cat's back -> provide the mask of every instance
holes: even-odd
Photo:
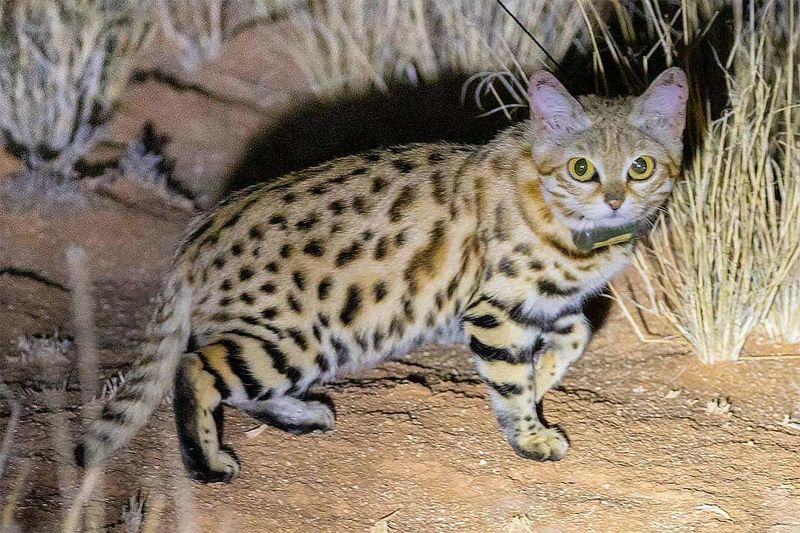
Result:
[[[408,269],[421,255],[431,256],[454,248],[474,224],[474,216],[459,206],[459,195],[463,199],[465,187],[457,179],[475,148],[470,146],[441,143],[402,146],[345,157],[238,193],[222,203],[214,212],[196,221],[181,246],[178,261],[187,266],[195,292],[195,317],[226,322],[233,317],[249,316],[273,320],[288,312],[302,316],[325,307],[328,302],[348,301],[357,289],[360,301],[396,299],[408,292]]]

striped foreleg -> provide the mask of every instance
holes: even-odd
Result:
[[[535,373],[535,381],[536,403],[540,401],[545,393],[560,382],[570,365],[582,355],[591,337],[591,329],[584,314],[574,314],[561,317],[555,321],[553,330],[548,333],[548,339],[546,347],[536,358]]]
[[[566,452],[568,445],[564,436],[555,429],[545,427],[538,418],[536,408],[535,371],[533,363],[533,354],[542,333],[535,327],[523,325],[513,321],[505,310],[485,299],[470,308],[465,317],[465,329],[470,338],[470,346],[475,357],[477,371],[489,387],[491,398],[498,421],[509,442],[519,456],[536,460],[559,460]]]

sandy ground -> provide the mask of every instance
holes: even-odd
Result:
[[[121,512],[131,496],[142,490],[151,510],[164,501],[159,531],[173,531],[180,516],[199,531],[284,532],[458,532],[719,531],[800,532],[800,426],[793,418],[800,410],[800,360],[784,359],[702,366],[680,345],[641,342],[614,305],[605,324],[560,388],[545,398],[545,417],[568,432],[571,452],[559,463],[540,464],[519,459],[504,441],[465,349],[433,347],[325,387],[337,407],[337,428],[331,433],[296,437],[271,429],[246,437],[257,424],[242,414],[228,410],[225,438],[242,459],[242,475],[229,485],[196,485],[181,478],[170,406],[163,406],[145,430],[107,466],[100,505],[106,515],[97,520],[109,531],[126,531]],[[0,501],[7,504],[21,473],[31,468],[14,516],[23,531],[56,531],[80,473],[71,466],[67,442],[79,434],[81,401],[73,348],[61,363],[51,358],[34,362],[18,360],[17,338],[27,335],[74,332],[64,254],[68,243],[81,244],[89,255],[102,381],[134,359],[154,295],[189,215],[135,199],[127,203],[93,197],[87,207],[44,214],[0,214],[0,373],[23,402],[23,413],[15,432],[11,460],[0,481]],[[210,200],[227,187],[221,178],[246,151],[247,139],[276,118],[268,105],[246,99],[247,79],[256,86],[286,67],[237,63],[241,50],[266,48],[269,35],[244,37],[188,89],[147,76],[128,91],[112,129],[120,143],[151,119],[174,139],[168,150],[178,163],[176,173],[191,189]],[[236,87],[236,98],[221,99],[209,96],[221,87]],[[146,68],[169,72],[169,65],[154,59]],[[9,423],[9,410],[0,406],[0,430]],[[669,332],[651,322],[656,339]]]

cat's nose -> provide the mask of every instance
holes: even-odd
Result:
[[[606,202],[612,210],[617,211],[624,201],[622,199],[618,199],[614,198],[615,199],[607,199]]]

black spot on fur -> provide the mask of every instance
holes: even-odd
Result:
[[[283,195],[283,200],[286,204],[290,204],[296,201],[297,197],[296,194],[292,193],[293,192],[288,192]]]
[[[307,255],[318,258],[323,256],[325,252],[322,242],[319,240],[312,240],[307,243],[304,247],[303,252]]]
[[[231,250],[232,255],[236,256],[240,256],[243,252],[243,248],[242,243],[237,241],[237,242],[232,245]]]
[[[377,260],[381,260],[385,258],[387,254],[388,250],[388,240],[386,236],[379,238],[376,244],[374,254],[374,258]]]
[[[447,193],[444,181],[444,176],[439,170],[433,172],[431,176],[431,181],[434,201],[438,204],[443,206],[447,201]]]
[[[386,282],[378,282],[373,289],[373,293],[375,300],[375,302],[379,302],[383,300],[387,296],[388,292],[388,288]]]
[[[247,305],[251,305],[255,302],[255,298],[251,295],[249,293],[245,292],[245,293],[240,294],[239,299],[244,303]]]
[[[507,397],[512,396],[519,395],[523,393],[522,387],[516,384],[508,383],[496,383],[491,381],[487,381],[488,385],[503,397]]]
[[[485,344],[475,337],[473,336],[470,341],[470,347],[474,354],[482,359],[492,361],[502,361],[512,363],[516,363],[518,359],[508,350],[504,348],[496,348]]]
[[[290,292],[287,296],[287,303],[292,310],[296,313],[302,313],[303,308],[300,302],[294,294]]]
[[[532,250],[530,246],[526,244],[517,244],[513,249],[514,252],[520,254],[528,256],[532,253]]]
[[[327,191],[327,187],[323,184],[316,184],[308,189],[308,192],[312,194],[312,195],[319,196],[325,194]]]
[[[270,225],[277,225],[282,227],[285,228],[287,222],[285,217],[282,215],[272,215],[268,221]]]
[[[279,265],[275,262],[274,261],[269,263],[265,266],[265,270],[272,273],[278,273],[279,271]]]
[[[327,276],[321,280],[317,288],[318,298],[321,301],[325,300],[328,298],[332,284],[332,278],[329,276]]]
[[[334,200],[329,204],[328,208],[332,211],[334,215],[341,215],[347,207],[342,200]]]
[[[271,320],[277,317],[278,315],[278,310],[274,307],[268,307],[270,308],[266,308],[261,311],[261,316],[267,320]]]
[[[339,339],[335,337],[331,337],[331,344],[336,354],[338,367],[347,363],[349,359],[349,351],[346,345]]]
[[[253,270],[249,268],[246,267],[239,270],[239,275],[238,273],[239,278],[241,281],[245,281],[251,278],[254,274]]]
[[[380,328],[376,328],[376,329],[373,333],[373,348],[378,351],[381,350],[382,344],[384,339],[384,335]]]
[[[277,288],[273,283],[267,283],[261,284],[260,289],[261,291],[267,294],[273,294],[276,292]]]
[[[503,257],[499,262],[497,267],[499,271],[507,277],[512,278],[516,278],[519,274],[519,273],[513,261],[507,257]]]
[[[366,202],[363,196],[357,196],[353,199],[352,204],[353,210],[358,214],[366,214]]]
[[[429,163],[434,164],[438,164],[444,161],[445,161],[445,156],[443,156],[440,152],[434,151],[428,155],[428,159]]]
[[[362,296],[360,288],[356,285],[351,285],[347,290],[345,302],[340,312],[339,317],[342,323],[345,325],[351,324],[360,309],[362,301]]]
[[[413,187],[410,185],[406,185],[402,189],[390,207],[389,212],[389,217],[391,222],[399,222],[403,217],[406,211],[412,204],[416,196]]]
[[[302,272],[298,271],[294,271],[292,275],[295,284],[298,289],[302,291],[305,290],[306,283],[305,281],[305,277]]]
[[[248,234],[250,238],[255,240],[259,240],[263,238],[263,232],[259,226],[257,225],[253,225],[249,230]]]
[[[296,328],[291,328],[287,330],[287,334],[302,351],[307,351],[308,345],[305,335]]]
[[[299,230],[304,231],[308,231],[314,227],[318,223],[320,219],[317,213],[312,212],[305,218],[296,223],[295,227]]]
[[[378,193],[384,189],[386,185],[386,181],[380,176],[373,178],[372,182],[371,191],[373,194]]]
[[[550,280],[545,279],[541,279],[537,282],[537,286],[540,293],[547,296],[558,296],[563,297],[575,294],[580,290],[576,287],[562,287]]]
[[[318,353],[315,358],[315,363],[319,368],[321,373],[326,374],[330,369],[329,364],[326,358],[322,353]]]
[[[469,322],[479,327],[489,329],[498,327],[500,323],[495,316],[488,314],[483,315],[474,317],[470,316],[464,318],[464,320]]]
[[[335,263],[335,267],[341,267],[357,259],[362,254],[362,243],[358,241],[354,241],[350,246],[340,251],[336,258]]]
[[[398,159],[392,161],[392,166],[402,173],[405,174],[409,173],[414,170],[415,166],[413,162],[405,159]]]
[[[290,257],[291,254],[293,249],[292,245],[287,243],[282,246],[280,252],[281,257],[286,258]]]
[[[537,260],[530,260],[529,265],[530,269],[536,271],[541,271],[545,268],[543,263]]]
[[[225,266],[226,262],[223,257],[216,257],[213,262],[214,267],[218,270],[220,270]]]
[[[223,291],[228,291],[232,289],[232,284],[230,280],[229,279],[225,279],[220,285],[220,289]]]

